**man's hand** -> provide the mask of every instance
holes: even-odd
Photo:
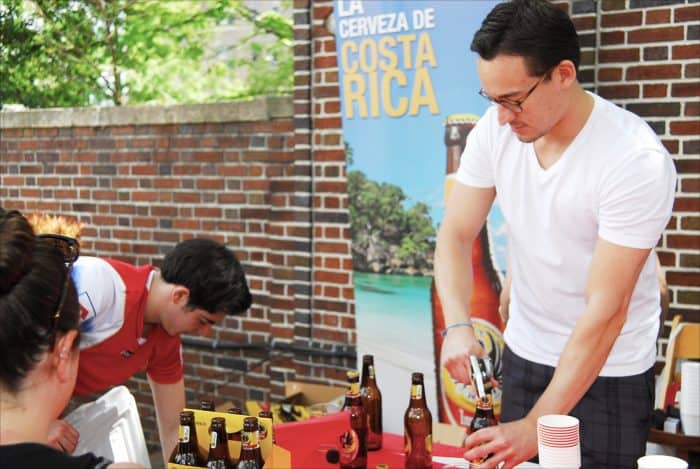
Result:
[[[475,355],[480,358],[485,355],[485,351],[477,339],[471,327],[461,326],[449,330],[444,338],[440,355],[441,361],[441,367],[445,367],[453,378],[459,382],[466,384],[471,384],[471,379],[469,355]]]
[[[464,454],[464,458],[470,461],[476,461],[488,457],[484,462],[478,465],[479,468],[496,468],[503,461],[503,469],[509,469],[531,458],[537,454],[537,424],[526,417],[519,420],[481,429],[470,435],[465,441],[464,446],[468,449]]]
[[[79,432],[69,424],[63,420],[54,420],[49,427],[48,440],[48,445],[60,451],[71,454],[75,451],[79,440]]]

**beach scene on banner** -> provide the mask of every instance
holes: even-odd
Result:
[[[444,212],[445,194],[468,132],[490,104],[477,94],[480,88],[475,55],[469,51],[470,42],[482,19],[497,1],[447,2],[420,1],[335,1],[334,24],[340,76],[343,128],[347,162],[358,344],[358,354],[374,354],[379,384],[393,398],[384,400],[386,431],[402,432],[403,414],[408,397],[411,372],[418,371],[424,374],[428,404],[436,420],[440,414],[440,396],[446,387],[455,392],[456,382],[444,387],[437,364],[440,343],[436,343],[436,323],[441,322],[441,311],[435,299],[433,276],[433,258],[437,231]],[[497,209],[489,217],[485,253],[498,280],[505,268],[505,225]]]

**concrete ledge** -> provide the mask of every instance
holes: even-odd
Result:
[[[293,114],[292,97],[266,97],[245,101],[203,104],[169,105],[148,105],[113,107],[53,108],[12,111],[0,111],[0,128],[26,128],[95,127],[130,125],[240,122],[266,121],[283,118],[291,118]]]

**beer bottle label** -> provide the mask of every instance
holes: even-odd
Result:
[[[353,382],[347,384],[347,393],[349,397],[355,397],[359,395],[360,391],[360,386],[359,382]]]
[[[218,434],[216,431],[212,431],[211,436],[210,444],[210,448],[215,448],[217,445],[217,440]]]
[[[351,429],[340,436],[340,444],[341,448],[340,455],[340,461],[341,465],[349,464],[351,462],[356,458],[359,451],[359,437],[356,431]]]
[[[261,423],[260,422],[258,426],[259,440],[264,440],[267,436],[267,430],[265,426]]]
[[[259,446],[257,432],[244,432],[242,436],[242,447],[248,449],[253,449]]]
[[[412,384],[411,389],[411,398],[414,399],[421,399],[422,397],[422,386],[418,384]]]
[[[188,443],[190,440],[190,427],[186,425],[180,425],[179,428],[179,441],[183,443]]]

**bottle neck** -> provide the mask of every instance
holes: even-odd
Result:
[[[410,401],[410,405],[414,407],[421,406],[425,407],[426,403],[423,383],[413,383],[411,387]]]
[[[364,387],[371,383],[376,383],[375,378],[376,380],[374,365],[372,364],[364,363],[362,371],[362,386]]]

